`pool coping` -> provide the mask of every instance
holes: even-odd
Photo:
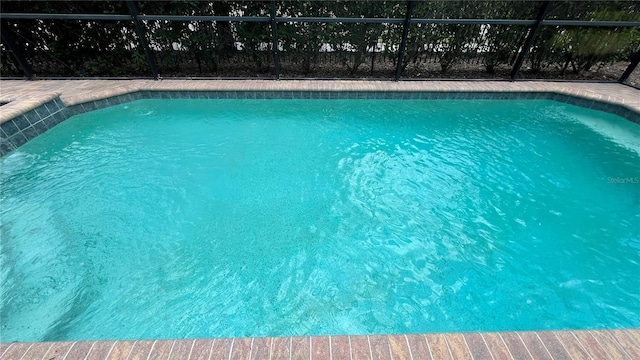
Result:
[[[0,157],[9,153],[68,118],[74,115],[140,99],[172,99],[176,98],[203,99],[424,99],[548,99],[602,111],[610,112],[640,124],[640,90],[620,84],[603,83],[531,82],[501,82],[497,81],[475,82],[436,81],[432,82],[284,81],[277,82],[256,80],[244,81],[203,81],[173,80],[157,81],[143,80],[35,81],[0,81],[1,91],[0,102],[4,102],[0,116]],[[75,84],[86,84],[85,88],[75,89]],[[45,85],[46,91],[40,91],[38,85]]]
[[[609,83],[527,81],[523,82],[489,81],[430,81],[426,82],[410,81],[395,82],[387,81],[347,81],[331,80],[327,81],[293,80],[272,81],[266,80],[164,80],[160,81],[146,80],[55,80],[21,81],[0,79],[0,102],[5,103],[0,114],[0,124],[23,114],[59,97],[66,107],[141,91],[250,91],[271,92],[302,91],[325,92],[509,92],[513,93],[526,92],[551,92],[618,105],[640,113],[640,90],[623,84]]]
[[[328,360],[357,359],[505,359],[640,359],[640,329],[612,330],[547,331],[442,333],[385,335],[315,336],[195,339],[42,342],[36,343],[23,342],[0,343],[0,359],[161,359],[324,359]]]

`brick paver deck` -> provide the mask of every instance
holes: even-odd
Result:
[[[318,360],[403,359],[409,360],[426,359],[515,359],[640,359],[640,329],[628,330],[535,332],[467,333],[391,335],[295,337],[218,339],[113,341],[46,342],[38,343],[0,343],[0,359],[124,359],[308,359]]]
[[[218,359],[416,359],[602,359],[640,359],[640,329],[624,330],[479,333],[297,337],[216,339],[113,341],[45,342],[37,343],[0,343],[0,359]],[[58,96],[68,106],[106,98],[140,90],[193,90],[336,91],[471,91],[555,92],[621,104],[640,113],[640,91],[622,84],[600,83],[480,81],[476,82],[454,81],[405,82],[363,81],[326,81],[194,80],[81,80],[11,81],[1,80],[0,85],[0,102],[9,102],[0,108],[0,123],[34,108]]]

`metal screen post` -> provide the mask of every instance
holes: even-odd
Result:
[[[640,62],[640,48],[639,46],[637,50],[632,54],[630,58],[631,62],[622,75],[619,80],[620,83],[624,83],[633,72]]]
[[[135,27],[139,40],[139,44],[144,50],[147,60],[149,66],[151,70],[153,78],[157,80],[159,79],[159,75],[154,56],[149,47],[146,36],[146,33],[143,26],[138,18],[138,14],[137,7],[135,2],[131,0],[126,1],[131,17],[131,19],[134,23]]]
[[[550,0],[544,2],[541,7],[536,19],[536,23],[531,28],[523,46],[522,49],[515,62],[510,75],[510,79],[513,81],[519,72],[525,57],[528,53],[530,48],[542,25],[542,22],[546,16],[550,8],[552,1]]]
[[[410,0],[407,3],[407,9],[404,22],[403,28],[403,32],[400,46],[398,56],[395,78],[395,82],[399,80],[401,75],[404,58],[406,47],[407,40],[410,24],[412,14],[414,7],[414,2]]]
[[[32,80],[34,76],[33,70],[30,64],[25,59],[21,50],[13,40],[9,34],[8,28],[3,25],[5,24],[1,24],[0,30],[2,43],[6,46],[7,50],[11,53],[25,75],[29,80]]]
[[[274,61],[275,71],[277,81],[280,79],[280,64],[278,44],[277,25],[275,7],[275,0],[270,0],[270,21],[272,33],[272,42]]]

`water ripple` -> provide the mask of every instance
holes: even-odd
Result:
[[[231,100],[179,102],[147,100],[76,116],[1,159],[1,200],[0,295],[3,339],[7,341],[395,333],[449,331],[637,327],[639,314],[640,188],[633,182],[612,183],[609,178],[632,179],[640,175],[640,163],[632,147],[638,127],[612,115],[600,114],[548,101],[512,102],[510,107],[501,101],[354,101]]]

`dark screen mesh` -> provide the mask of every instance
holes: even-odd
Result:
[[[621,1],[554,1],[545,19],[570,20],[583,20],[590,21],[594,20],[627,21],[640,21],[640,2],[627,0]]]
[[[395,65],[397,54],[397,44],[400,38],[402,30],[401,26],[393,24],[333,23],[331,24],[282,24],[283,31],[280,39],[281,48],[281,69],[283,77],[370,78],[392,78],[395,73]]]
[[[403,77],[416,78],[504,78],[508,77],[519,50],[519,45],[523,42],[528,27],[512,25],[454,25],[432,24],[416,24],[411,26],[405,56]]]
[[[2,1],[0,8],[3,13],[39,13],[62,14],[111,14],[128,15],[129,11],[125,1]]]
[[[550,78],[571,79],[618,80],[624,70],[628,66],[630,56],[640,44],[640,29],[630,28],[562,27],[558,26],[544,26],[541,30],[529,51],[519,75],[524,78]]]
[[[638,88],[640,88],[640,66],[636,66],[634,70],[630,75],[625,81],[626,84],[632,85]]]
[[[23,77],[24,75],[23,70],[19,66],[18,62],[16,62],[12,55],[9,51],[4,44],[0,44],[0,76],[9,77]]]
[[[458,1],[450,0],[440,0],[438,1],[417,1],[413,13],[413,18],[432,19],[521,19],[525,20],[530,19],[535,19],[542,3],[541,1],[470,1],[462,0]]]
[[[266,23],[244,22],[227,22],[193,21],[189,22],[156,20],[158,21],[145,21],[150,47],[155,55],[160,75],[164,77],[178,76],[183,77],[199,76],[212,77],[274,77],[274,73],[270,24]]]
[[[270,16],[271,1],[139,1],[137,5],[140,15],[217,16],[234,16],[240,21],[172,20],[143,20],[143,25],[161,77],[275,77],[276,72]],[[395,19],[384,23],[371,23],[342,21],[314,22],[286,21],[276,24],[282,78],[394,78],[407,6],[407,1],[305,1],[281,0],[274,3],[275,15],[286,18],[314,17]],[[151,69],[140,43],[132,20],[42,20],[14,19],[3,17],[3,27],[38,76],[151,76]],[[531,25],[485,24],[435,24],[424,22],[410,24],[402,71],[403,78],[504,78],[508,76],[530,30]],[[629,56],[640,43],[640,29],[632,27],[579,27],[546,25],[542,27],[527,55],[520,78],[548,78],[616,80],[629,64]],[[415,2],[412,19],[535,19],[542,7],[543,1],[470,1],[437,0]],[[640,1],[553,1],[546,20],[640,21]],[[101,14],[130,15],[125,1],[7,1],[1,3],[2,13]],[[23,76],[22,72],[4,42],[1,47],[0,76]],[[249,21],[244,17],[258,17],[258,22]]]
[[[260,16],[268,17],[270,12],[270,3],[267,1],[219,1],[141,1],[137,2],[139,14],[148,15],[173,15],[196,16]]]
[[[148,65],[142,50],[138,47],[138,39],[131,21],[99,21],[73,20],[6,20],[4,24],[10,35],[20,47],[26,59],[31,65],[36,76],[72,76],[76,77],[97,76],[149,76]]]

